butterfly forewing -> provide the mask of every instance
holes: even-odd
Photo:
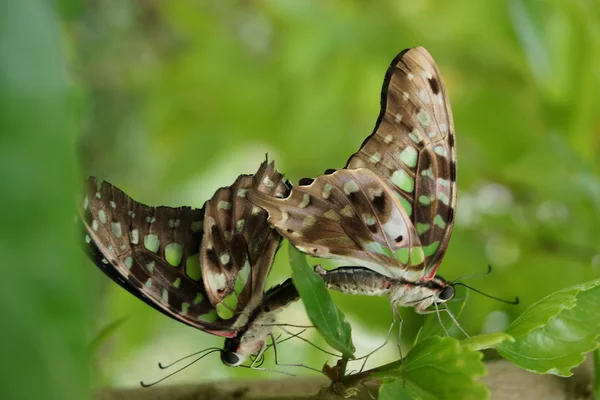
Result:
[[[385,179],[389,186],[399,194],[401,203],[418,233],[425,255],[425,281],[433,277],[450,239],[456,202],[456,157],[453,118],[447,93],[439,71],[431,55],[424,48],[418,47],[401,52],[393,61],[386,74],[382,91],[381,110],[374,132],[365,141],[360,150],[349,159],[346,168],[369,168]]]
[[[236,315],[248,315],[262,300],[265,282],[270,270],[275,253],[282,237],[271,229],[266,221],[266,212],[252,204],[247,198],[248,191],[252,188],[268,195],[282,197],[287,196],[289,190],[281,174],[275,170],[274,163],[268,164],[264,162],[255,176],[241,175],[231,187],[219,189],[205,205],[205,219],[204,223],[205,235],[202,245],[201,255],[203,268],[202,272],[208,296],[221,318],[228,319]],[[244,324],[243,317],[236,325]]]
[[[340,170],[332,174],[319,176],[309,185],[295,187],[287,199],[278,199],[256,191],[249,191],[250,200],[269,212],[268,222],[301,251],[318,257],[337,258],[365,265],[384,274],[409,279],[417,279],[422,275],[424,255],[416,232],[406,212],[400,203],[396,194],[374,173],[367,169]]]
[[[150,207],[135,201],[120,190],[106,182],[100,183],[94,178],[89,178],[86,183],[85,197],[83,202],[82,217],[85,229],[85,240],[90,256],[96,264],[123,287],[163,313],[192,326],[223,336],[232,336],[234,333],[230,323],[220,320],[208,299],[202,283],[199,252],[201,244],[204,210],[187,207],[174,208],[168,207]]]

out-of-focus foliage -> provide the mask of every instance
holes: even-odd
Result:
[[[75,91],[66,73],[61,46],[61,32],[57,17],[47,1],[3,1],[0,14],[0,219],[0,296],[1,334],[0,399],[86,399],[89,395],[89,352],[85,342],[86,327],[89,321],[88,295],[90,270],[83,268],[76,250],[74,188],[75,183],[73,142],[76,102]]]
[[[597,348],[600,334],[600,279],[591,282],[564,289],[547,297],[536,303],[524,313],[508,328],[507,332],[516,339],[511,342],[504,342],[498,346],[498,351],[505,357],[525,369],[540,373],[550,373],[562,376],[572,376],[572,368],[585,361],[585,354]]]
[[[563,0],[529,2],[522,0],[381,2],[276,0],[266,1],[220,1],[90,0],[59,2],[55,13],[49,5],[13,1],[12,13],[3,13],[1,28],[2,117],[4,178],[3,265],[8,272],[1,292],[7,310],[11,351],[21,350],[21,363],[9,368],[29,372],[19,376],[18,387],[36,390],[20,380],[53,378],[45,389],[69,379],[65,388],[76,390],[87,368],[83,352],[72,327],[84,327],[83,312],[92,318],[88,336],[90,343],[107,326],[126,316],[124,324],[94,353],[94,380],[96,385],[132,385],[163,376],[155,365],[209,346],[222,346],[222,340],[169,320],[110,282],[87,261],[78,261],[71,248],[70,210],[73,150],[67,136],[75,127],[82,175],[93,174],[110,181],[140,201],[151,204],[200,206],[218,187],[230,184],[238,174],[253,172],[267,153],[293,182],[341,166],[371,132],[379,109],[379,95],[386,66],[404,48],[420,45],[428,49],[438,63],[449,90],[457,132],[459,201],[454,234],[439,273],[448,279],[481,272],[491,263],[495,268],[493,275],[467,281],[478,289],[505,298],[522,297],[520,306],[506,305],[472,293],[460,321],[469,334],[502,331],[532,303],[557,290],[596,278],[600,270],[600,11],[597,1]],[[352,323],[357,357],[384,341],[391,318],[387,299],[332,294]],[[259,376],[259,372],[222,367],[216,355],[179,374],[171,382]],[[318,369],[326,357],[294,338],[278,347],[283,363],[302,362]],[[406,309],[402,339],[412,343],[423,319]],[[271,281],[276,282],[290,275],[285,246],[277,258]],[[300,303],[281,316],[282,323],[308,323]],[[370,358],[370,366],[398,357],[394,345]],[[69,102],[66,80],[72,81],[83,103]],[[304,336],[323,344],[313,329]],[[43,343],[39,352],[31,343]]]

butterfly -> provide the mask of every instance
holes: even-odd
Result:
[[[253,354],[263,351],[277,312],[299,297],[290,279],[264,293],[265,283],[282,237],[266,224],[266,212],[247,201],[247,192],[252,189],[270,196],[283,197],[289,193],[289,185],[271,163],[264,161],[255,175],[241,175],[231,186],[220,188],[201,209],[186,207],[150,207],[135,201],[113,185],[91,177],[86,181],[83,207],[80,212],[85,234],[85,244],[88,255],[102,271],[125,289],[167,316],[208,333],[227,338],[220,357],[225,365],[240,366]]]
[[[456,203],[456,151],[453,119],[447,92],[439,70],[430,54],[422,46],[405,50],[395,57],[385,75],[381,99],[381,109],[374,131],[363,143],[359,151],[352,155],[343,169],[330,170],[314,179],[302,179],[287,198],[277,198],[253,190],[249,191],[249,200],[269,212],[268,223],[301,251],[316,257],[340,259],[362,267],[343,267],[330,271],[318,269],[328,287],[342,292],[389,296],[392,305],[414,307],[418,313],[428,313],[431,305],[436,308],[454,297],[454,285],[436,274],[448,245],[453,227]]]

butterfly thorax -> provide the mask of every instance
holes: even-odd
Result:
[[[262,350],[274,327],[277,323],[277,315],[290,304],[300,297],[290,278],[283,283],[272,288],[266,293],[262,305],[251,314],[245,327],[241,329],[236,336],[225,340],[224,347],[221,355],[221,359],[223,363],[229,366],[238,366],[242,364],[252,355],[258,353]]]
[[[434,303],[439,305],[451,299],[454,295],[454,287],[440,276],[436,276],[432,279],[427,281],[408,282],[400,279],[395,281],[390,298],[391,303],[395,306],[404,307],[414,307],[417,313],[425,313]]]

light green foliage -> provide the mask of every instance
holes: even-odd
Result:
[[[88,308],[90,268],[84,268],[76,251],[78,241],[83,241],[83,234],[75,232],[74,145],[72,140],[76,105],[73,88],[66,76],[60,26],[50,1],[2,1],[0,16],[0,265],[2,273],[0,281],[0,314],[2,318],[0,353],[2,357],[0,399],[85,400],[89,395],[89,350],[86,344],[86,327],[92,314]]]
[[[411,349],[404,360],[404,369],[400,361],[378,368],[373,376],[392,382],[382,385],[380,391],[389,399],[391,393],[401,393],[403,374],[406,381],[405,391],[413,398],[425,400],[434,399],[485,399],[489,397],[487,387],[477,379],[486,373],[480,352],[463,346],[455,339],[447,337],[431,337],[420,342]]]
[[[319,331],[330,346],[339,351],[347,358],[354,358],[355,347],[352,342],[351,331],[351,326],[346,320],[343,313],[332,300],[326,287],[321,277],[316,274],[310,267],[306,261],[305,255],[297,250],[289,243],[288,251],[292,273],[292,279],[304,303],[309,318]]]
[[[514,321],[506,332],[516,339],[512,342],[504,342],[498,346],[498,351],[506,358],[525,369],[540,373],[550,373],[562,376],[568,376],[572,374],[571,369],[584,361],[584,354],[598,347],[598,338],[600,334],[600,279],[589,283],[579,285],[556,292],[534,304]]]

